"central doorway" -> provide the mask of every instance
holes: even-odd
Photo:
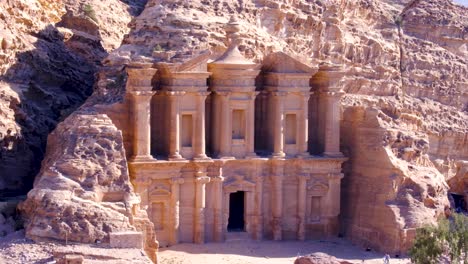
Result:
[[[245,192],[243,191],[238,191],[234,193],[230,193],[229,200],[229,210],[228,227],[228,232],[245,232],[244,211]]]

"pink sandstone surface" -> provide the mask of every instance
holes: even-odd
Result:
[[[97,23],[84,14],[83,9],[71,2],[30,0],[28,4],[12,1],[1,2],[0,65],[1,78],[0,101],[0,141],[2,145],[0,189],[27,189],[31,186],[44,152],[47,135],[59,121],[64,120],[50,136],[42,167],[24,206],[28,219],[26,230],[29,237],[62,239],[74,222],[87,234],[75,240],[85,242],[107,238],[111,230],[135,230],[137,224],[131,222],[131,215],[121,207],[131,198],[105,200],[103,194],[114,189],[126,192],[130,198],[133,192],[127,171],[126,152],[113,144],[126,146],[124,125],[117,122],[122,108],[125,78],[121,73],[130,62],[181,61],[209,47],[216,55],[225,50],[223,27],[232,12],[237,15],[242,24],[242,43],[239,48],[246,58],[259,61],[272,52],[282,51],[308,58],[310,65],[328,61],[344,65],[346,72],[341,82],[342,89],[347,93],[342,100],[341,129],[341,150],[350,160],[345,164],[341,201],[341,229],[345,236],[365,246],[388,252],[403,253],[411,244],[415,228],[434,222],[448,204],[447,193],[451,191],[465,196],[468,158],[467,135],[468,76],[467,55],[467,8],[447,0],[411,1],[407,0],[305,1],[257,0],[236,2],[230,1],[163,1],[150,0],[138,16],[139,2],[129,6],[121,1],[82,1],[91,4],[96,11]],[[96,123],[98,131],[107,131],[107,142],[93,142],[89,128],[80,127],[81,122]],[[72,215],[58,218],[58,207],[82,213],[78,220]],[[108,155],[98,155],[93,159],[81,159],[78,154],[91,150]],[[66,117],[86,99],[79,112]],[[92,227],[84,219],[98,223]]]

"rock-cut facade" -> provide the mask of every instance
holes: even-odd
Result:
[[[234,18],[225,27],[229,44],[225,52],[217,57],[208,51],[179,63],[133,64],[127,68],[126,111],[130,128],[124,133],[130,177],[137,193],[141,196],[141,208],[145,209],[154,225],[157,239],[161,246],[188,243],[221,242],[233,236],[243,236],[253,239],[300,240],[337,235],[340,209],[340,183],[343,176],[341,166],[345,159],[339,150],[340,98],[343,93],[339,84],[343,73],[339,65],[324,64],[312,65],[283,52],[271,53],[259,64],[249,61],[238,51],[239,25]]]

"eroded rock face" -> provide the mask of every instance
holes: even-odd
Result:
[[[343,152],[350,157],[344,168],[348,173],[343,181],[342,202],[349,205],[342,207],[342,224],[345,234],[355,242],[384,252],[403,253],[410,247],[415,234],[415,229],[426,224],[434,224],[437,219],[443,216],[445,206],[449,206],[447,194],[449,187],[443,174],[434,164],[430,146],[434,143],[429,135],[436,125],[435,120],[420,118],[434,107],[433,102],[422,101],[407,97],[398,100],[394,98],[377,99],[370,97],[365,98],[349,95],[345,99],[345,110],[343,114],[342,130]],[[462,129],[467,127],[466,116],[462,113],[454,117],[454,128]],[[450,111],[450,107],[438,104],[438,111],[445,112]]]

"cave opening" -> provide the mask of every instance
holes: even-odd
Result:
[[[464,212],[468,211],[467,210],[467,208],[464,196],[459,194],[454,193],[450,193],[453,199],[454,203],[454,208],[457,213]]]

